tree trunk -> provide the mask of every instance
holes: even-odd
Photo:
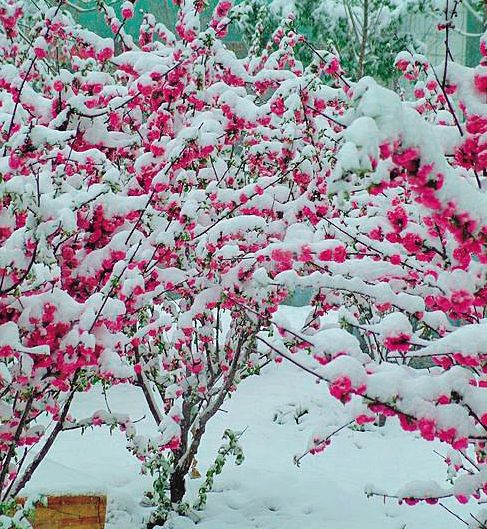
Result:
[[[184,469],[178,469],[170,476],[170,498],[172,503],[175,504],[179,503],[183,500],[185,493],[186,489],[185,484],[185,477],[187,473]]]
[[[360,48],[359,62],[358,67],[357,76],[357,80],[363,77],[365,73],[365,65],[367,48],[369,33],[369,0],[363,0],[363,9],[362,32],[362,36]]]

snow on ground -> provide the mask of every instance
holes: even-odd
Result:
[[[433,449],[445,453],[445,446],[426,442],[402,431],[392,419],[385,427],[362,432],[344,429],[323,454],[304,458],[299,468],[294,465],[293,456],[306,450],[309,437],[327,415],[335,418],[337,424],[347,422],[341,404],[329,396],[325,384],[316,384],[310,376],[292,365],[272,364],[262,374],[242,381],[237,392],[210,423],[198,457],[198,467],[203,477],[206,467],[214,460],[224,429],[246,430],[241,440],[246,458],[239,468],[229,459],[221,475],[216,478],[214,491],[209,495],[208,503],[197,526],[189,519],[179,517],[168,524],[171,529],[355,529],[457,529],[460,523],[439,506],[399,506],[392,500],[385,502],[378,498],[367,499],[363,491],[371,483],[392,493],[409,481],[437,479],[441,483],[445,474],[445,466]],[[107,429],[97,428],[81,435],[79,431],[67,432],[59,440],[29,485],[28,492],[107,492],[109,500],[107,529],[139,529],[150,512],[139,503],[145,489],[150,486],[150,478],[139,474],[139,464],[125,449],[124,436],[117,431],[110,435]],[[155,432],[139,389],[126,385],[111,389],[107,399],[113,412],[129,413],[134,419],[146,416],[137,426],[141,433]],[[78,397],[73,413],[82,418],[105,406],[104,398],[98,390]],[[203,478],[188,481],[193,499]],[[310,410],[297,424],[293,417],[297,408]],[[468,512],[454,501],[446,504],[458,512]]]

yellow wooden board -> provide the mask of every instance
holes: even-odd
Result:
[[[82,496],[49,496],[47,506],[40,506],[36,508],[34,518],[32,521],[34,529],[104,529],[105,525],[107,498],[106,500],[106,496],[90,495]]]

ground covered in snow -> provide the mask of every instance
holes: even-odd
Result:
[[[401,431],[394,422],[368,432],[344,430],[323,454],[306,457],[299,468],[293,464],[293,455],[305,451],[310,434],[319,427],[325,413],[339,424],[343,413],[340,403],[329,397],[325,385],[314,383],[310,376],[291,365],[271,365],[260,375],[245,380],[234,397],[225,404],[224,410],[212,421],[198,458],[200,474],[213,461],[225,428],[246,429],[242,441],[246,458],[242,466],[236,467],[230,460],[216,481],[215,491],[209,495],[208,504],[197,527],[204,529],[294,529],[299,526],[308,529],[449,529],[458,528],[459,522],[439,506],[399,506],[392,501],[384,502],[378,498],[367,499],[363,490],[371,482],[393,493],[407,482],[419,479],[443,479],[445,469],[440,458],[432,450],[444,451],[444,447],[423,441]],[[66,433],[53,450],[29,486],[30,492],[107,491],[109,498],[108,529],[138,529],[149,510],[138,503],[151,480],[140,475],[138,462],[124,450],[124,437],[117,431],[112,436],[105,430],[100,428],[81,435],[76,431]],[[107,399],[113,411],[130,412],[135,419],[147,415],[143,400],[136,388],[123,385],[112,389]],[[92,413],[94,407],[102,408],[105,404],[102,394],[93,392],[79,398],[74,411],[80,415]],[[194,528],[192,520],[179,518],[168,524],[175,529]],[[137,424],[141,431],[149,433],[153,427],[148,419]],[[196,479],[189,482],[193,496],[203,479]],[[310,410],[297,421],[294,417],[306,409]],[[459,506],[453,502],[448,505],[458,510]]]

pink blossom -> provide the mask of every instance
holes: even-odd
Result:
[[[351,399],[350,394],[352,390],[352,385],[350,380],[347,376],[343,376],[336,379],[330,383],[329,387],[329,391],[332,396],[339,400],[343,402],[347,402]]]
[[[407,352],[411,346],[410,340],[412,336],[404,332],[399,332],[398,334],[391,336],[385,337],[384,344],[387,349],[391,351]]]
[[[284,99],[280,96],[276,98],[271,102],[271,112],[280,117],[284,114],[285,110],[285,106]]]
[[[134,10],[132,2],[128,1],[127,1],[122,4],[121,11],[122,17],[125,19],[129,19],[133,17],[134,15]]]
[[[477,90],[482,93],[487,93],[487,73],[483,71],[482,73],[477,73],[474,77],[474,84]]]

